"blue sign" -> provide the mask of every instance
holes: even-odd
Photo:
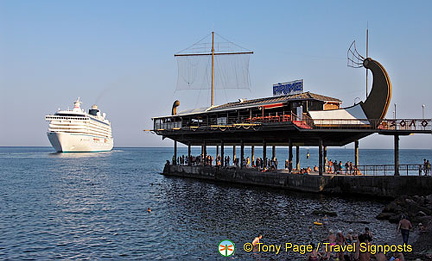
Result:
[[[273,84],[273,96],[287,95],[291,95],[301,93],[303,92],[303,80],[296,80],[296,81],[281,83]]]

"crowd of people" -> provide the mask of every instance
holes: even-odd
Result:
[[[278,169],[278,161],[276,157],[269,159],[264,160],[263,158],[257,157],[253,160],[249,157],[243,158],[241,162],[238,157],[231,158],[230,156],[226,156],[222,159],[219,154],[216,158],[210,155],[202,156],[204,155],[192,156],[188,157],[188,156],[183,155],[176,158],[173,156],[171,164],[184,165],[190,165],[195,166],[199,165],[206,166],[222,166],[222,160],[223,162],[223,166],[228,167],[236,167],[251,168],[255,168],[263,170],[274,170]]]
[[[326,173],[332,174],[336,174],[355,175],[361,175],[361,173],[355,164],[354,165],[351,161],[347,161],[344,165],[341,161],[334,160],[333,162],[331,159],[326,162],[325,167],[326,165]]]
[[[210,155],[187,156],[183,155],[176,158],[173,155],[172,164],[183,165],[190,165],[195,166],[199,165],[206,166],[215,166],[253,168],[263,171],[270,171],[278,169],[278,159],[275,157],[264,159],[260,157],[250,158],[249,156],[240,160],[240,158],[234,156],[233,160],[229,155],[222,158],[219,154],[215,157]],[[331,159],[325,162],[324,171],[329,174],[362,175],[359,170],[352,162],[348,161],[344,164],[340,161],[332,161]],[[319,168],[315,165],[313,168],[309,167],[294,169],[292,161],[287,159],[285,162],[284,169],[290,173],[309,174],[312,172],[319,172]]]

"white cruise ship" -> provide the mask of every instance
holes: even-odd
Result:
[[[49,121],[48,138],[54,149],[58,152],[99,152],[112,150],[113,146],[113,141],[111,124],[106,118],[106,113],[101,114],[97,106],[93,105],[87,114],[81,107],[80,109],[81,102],[79,98],[74,102],[74,106],[73,110],[60,110],[51,115],[46,115],[45,119]]]

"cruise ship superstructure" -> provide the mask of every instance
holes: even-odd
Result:
[[[45,119],[49,122],[49,128],[47,134],[49,140],[54,149],[58,152],[100,152],[113,150],[113,141],[111,123],[106,118],[106,113],[101,113],[96,105],[92,106],[88,113],[80,108],[81,102],[79,98],[74,102],[74,108],[71,110],[60,110],[51,115],[46,115]]]

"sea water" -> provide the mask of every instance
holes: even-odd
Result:
[[[315,194],[299,193],[256,187],[218,183],[160,175],[165,161],[173,156],[172,148],[117,148],[107,153],[54,153],[51,147],[0,147],[0,259],[13,260],[79,259],[96,260],[107,258],[117,260],[198,260],[227,260],[218,251],[219,242],[227,239],[235,243],[235,253],[228,258],[240,260],[254,258],[266,260],[271,259],[297,260],[301,255],[291,252],[246,253],[242,245],[251,241],[261,232],[264,236],[261,242],[268,244],[305,244],[320,242],[327,234],[328,229],[342,230],[345,234],[349,228],[360,233],[366,225],[373,231],[376,243],[400,243],[400,236],[396,234],[396,225],[374,219],[387,202],[358,197],[333,197]],[[392,150],[360,150],[360,161],[365,164],[391,164],[393,157]],[[431,159],[432,150],[401,150],[401,163],[422,163],[423,158]],[[328,158],[344,161],[353,160],[353,151],[346,149],[329,149]],[[338,216],[329,218],[329,223],[326,227],[312,225],[320,217],[313,214],[314,210],[334,211]],[[310,158],[306,157],[307,149],[301,152],[301,163],[315,165],[317,150],[310,149]],[[279,159],[284,157],[285,149],[277,149]],[[185,147],[179,149],[178,155],[187,154]],[[200,153],[195,148],[192,153]]]

